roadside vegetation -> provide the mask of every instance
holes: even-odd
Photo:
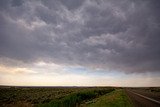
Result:
[[[133,107],[133,106],[127,95],[125,93],[123,89],[117,89],[117,90],[107,94],[96,99],[90,102],[86,102],[86,103],[82,105],[85,107]]]
[[[95,89],[82,91],[71,94],[61,99],[54,100],[48,103],[42,104],[37,105],[40,107],[73,107],[80,106],[81,103],[86,101],[91,100],[105,94],[110,92],[114,90],[115,89],[109,88],[111,89]]]

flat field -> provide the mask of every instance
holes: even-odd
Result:
[[[72,107],[77,106],[86,101],[91,100],[98,97],[111,92],[115,90],[114,88],[108,87],[0,87],[0,105],[2,105],[2,107],[34,107],[32,106],[46,107],[50,106],[55,107],[57,106],[58,107],[62,106],[67,107]]]
[[[145,96],[150,99],[157,100],[155,101],[160,101],[160,88],[156,87],[134,88],[130,88],[102,87],[17,87],[1,86],[0,89],[0,103],[1,107],[129,107],[140,106],[142,107],[148,105],[159,107],[159,104],[150,100],[140,96]]]

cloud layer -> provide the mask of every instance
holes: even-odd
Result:
[[[160,8],[160,2],[157,0],[141,0],[137,1],[131,0],[124,0],[120,1],[112,0],[101,0],[97,1],[91,0],[49,0],[34,1],[26,0],[0,0],[0,58],[1,64],[15,65],[15,63],[5,61],[8,59],[29,64],[33,64],[38,61],[50,62],[57,64],[74,66],[75,65],[91,68],[98,68],[110,70],[123,71],[128,73],[133,72],[160,72],[160,48],[159,44],[160,38],[160,16],[159,12]]]

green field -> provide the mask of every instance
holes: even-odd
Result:
[[[116,90],[112,92],[100,97],[96,99],[94,99],[96,100],[88,103],[89,104],[85,104],[84,103],[85,107],[133,107],[132,103],[131,103],[123,89],[120,89]]]
[[[80,104],[89,100],[93,100],[93,99],[101,96],[111,92],[115,90],[111,88],[96,88],[98,89],[92,88],[94,89],[89,89],[73,93],[69,95],[68,95],[61,99],[57,99],[52,101],[48,103],[40,104],[37,106],[42,107],[71,107],[80,106]]]

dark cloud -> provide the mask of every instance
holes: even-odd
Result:
[[[129,72],[160,72],[160,49],[159,45],[160,37],[160,16],[159,12],[160,8],[160,4],[158,0],[148,1],[150,0],[141,0],[137,1],[131,0],[114,1],[110,0],[103,1],[103,0],[98,1],[86,0],[73,0],[65,1],[67,0],[44,1],[46,0],[38,1],[23,1],[19,0],[17,1],[13,0],[7,1],[1,0],[0,2],[1,6],[0,11],[0,58],[7,58],[22,61],[26,63],[33,63],[39,60],[48,61],[61,64],[74,65],[81,65],[87,67],[92,67]]]
[[[81,6],[83,4],[84,0],[67,0],[69,1],[64,0],[60,0],[62,4],[68,8],[70,10],[79,8],[79,6]]]
[[[12,4],[11,2],[12,6],[21,6],[23,4],[23,0],[12,0]]]

